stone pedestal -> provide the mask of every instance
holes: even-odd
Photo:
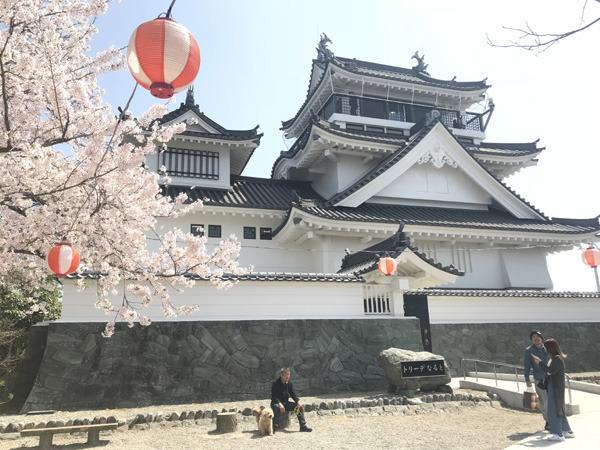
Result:
[[[219,413],[217,416],[217,431],[221,433],[225,433],[234,432],[237,430],[238,422],[238,414],[234,412],[227,412],[225,413]]]

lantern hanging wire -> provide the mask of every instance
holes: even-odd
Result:
[[[166,12],[167,13],[160,13],[162,14],[157,17],[159,17],[163,14],[165,14],[165,18],[170,20],[171,16],[172,9],[176,1],[177,0],[172,0],[172,1]]]

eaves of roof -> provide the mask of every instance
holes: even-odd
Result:
[[[425,74],[412,69],[405,68],[370,62],[354,59],[339,57],[334,58],[343,64],[342,68],[356,73],[361,74],[360,69],[362,68],[375,71],[397,73],[413,77],[413,79],[408,81],[414,83],[456,90],[467,91],[476,91],[492,87],[486,83],[486,79],[480,81],[468,82],[462,82],[451,80],[443,80],[431,77]],[[381,78],[397,79],[393,77],[383,73],[374,75]]]
[[[280,154],[274,162],[272,166],[271,177],[273,177],[276,166],[284,159],[292,159],[305,147],[312,130],[314,128],[327,132],[340,137],[354,139],[360,142],[380,143],[386,145],[396,145],[400,146],[406,144],[407,138],[395,136],[391,137],[383,133],[351,131],[343,129],[333,123],[328,126],[322,125],[318,120],[311,120],[308,127],[304,131],[297,139],[289,150],[280,152]]]
[[[187,112],[190,111],[194,112],[200,119],[222,134],[202,133],[199,134],[203,134],[210,135],[216,139],[227,137],[232,138],[239,137],[239,140],[252,139],[260,138],[262,135],[257,133],[258,125],[251,129],[245,130],[234,130],[225,128],[200,111],[199,106],[187,101],[185,103],[181,103],[179,108],[164,115],[160,120],[161,124],[167,123],[181,116]],[[189,133],[190,134],[195,132],[190,131],[182,133],[184,134]]]
[[[439,296],[485,297],[516,297],[521,298],[525,297],[542,298],[560,298],[583,299],[585,298],[600,299],[600,292],[555,291],[523,289],[498,289],[494,290],[488,289],[422,289],[405,292],[409,295],[419,295],[419,294],[438,297]]]
[[[324,273],[281,272],[255,272],[246,274],[223,274],[222,280],[241,281],[285,281],[314,282],[363,283],[363,278],[354,274]],[[67,279],[99,279],[106,275],[98,272],[85,271],[68,275]],[[207,281],[210,279],[193,274],[185,274],[184,276],[191,279],[199,281]]]
[[[465,274],[451,265],[446,266],[438,262],[419,251],[417,247],[411,245],[409,240],[402,231],[398,231],[397,233],[381,242],[360,251],[347,255],[343,258],[341,267],[339,273],[352,273],[358,276],[377,269],[379,258],[385,255],[395,259],[406,250],[409,249],[421,259],[430,265],[438,269],[453,275],[461,276]]]
[[[281,225],[276,230],[283,228],[288,221],[293,209],[320,218],[338,221],[380,224],[398,224],[432,226],[436,227],[491,230],[574,235],[595,233],[600,231],[599,218],[581,219],[563,219],[557,218],[550,220],[520,219],[502,211],[486,210],[462,210],[446,208],[365,203],[357,207],[324,207],[317,204],[313,206],[305,206],[296,202],[289,210]],[[275,229],[273,235],[277,234]]]

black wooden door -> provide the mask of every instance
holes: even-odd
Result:
[[[428,300],[427,295],[414,295],[404,294],[404,315],[407,317],[415,317],[419,318],[423,347],[425,351],[432,352],[431,331],[428,307]]]

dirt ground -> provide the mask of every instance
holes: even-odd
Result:
[[[456,406],[445,412],[434,410],[423,414],[405,415],[366,415],[353,416],[341,415],[319,416],[311,414],[307,422],[313,429],[313,433],[299,433],[295,423],[287,430],[265,437],[259,435],[253,420],[242,421],[238,432],[226,434],[215,434],[215,424],[207,421],[176,423],[177,427],[170,422],[154,423],[146,430],[121,428],[102,437],[108,441],[101,449],[227,449],[253,448],[260,449],[354,449],[358,448],[381,449],[502,449],[540,430],[543,423],[540,415],[497,407],[491,407],[488,403],[469,406]],[[85,448],[85,435],[58,435],[54,437],[55,448],[67,450]],[[0,441],[0,449],[36,448],[37,438],[19,439],[9,441]]]

